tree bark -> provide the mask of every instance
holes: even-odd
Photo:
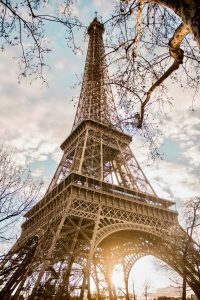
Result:
[[[199,48],[200,48],[200,1],[196,0],[175,0],[177,1],[171,0],[149,0],[145,2],[148,2],[160,4],[169,8],[173,10],[182,20],[184,24],[188,25],[191,33],[193,34]]]
[[[182,290],[182,300],[186,300],[186,277],[185,273],[183,277]]]

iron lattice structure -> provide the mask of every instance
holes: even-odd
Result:
[[[0,299],[83,299],[85,295],[90,299],[90,283],[91,277],[96,285],[97,296],[100,300],[101,294],[110,299],[116,299],[117,295],[111,279],[114,265],[121,263],[124,271],[126,299],[129,299],[128,284],[129,273],[136,260],[145,255],[151,254],[162,259],[175,269],[180,275],[184,276],[193,290],[200,299],[199,284],[200,280],[196,266],[199,266],[199,254],[192,243],[188,244],[188,236],[178,224],[177,212],[172,209],[175,202],[159,198],[155,193],[139,165],[130,148],[131,137],[120,130],[118,117],[111,91],[104,53],[103,38],[104,26],[95,18],[88,28],[89,44],[81,93],[72,132],[61,146],[63,156],[46,194],[25,216],[26,220],[22,225],[22,231],[21,236],[2,262],[0,274],[0,282],[2,289],[0,293]],[[184,250],[187,243],[187,256]]]

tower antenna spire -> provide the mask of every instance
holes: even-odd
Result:
[[[120,123],[115,104],[113,95],[111,89],[107,66],[105,58],[105,50],[103,40],[104,26],[97,18],[97,12],[95,12],[95,16],[96,16],[89,26],[88,29],[89,41],[84,73],[81,91],[78,105],[73,127],[72,130],[74,130],[83,120],[90,119],[94,120],[98,122],[107,126],[114,127],[120,129]]]

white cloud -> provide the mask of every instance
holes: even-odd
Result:
[[[51,158],[58,164],[59,164],[62,156],[62,151],[60,150],[62,149],[58,150],[54,152],[51,154]]]
[[[189,197],[194,196],[198,193],[199,189],[199,181],[195,174],[190,173],[187,167],[183,164],[179,164],[175,162],[170,162],[164,161],[160,162],[157,168],[152,168],[147,171],[149,178],[153,179],[156,188],[162,196],[163,192],[171,198],[173,196],[174,200],[185,199]]]
[[[40,167],[35,169],[31,172],[31,173],[33,177],[38,177],[42,176],[45,170],[43,169],[45,168]]]
[[[185,151],[183,155],[188,159],[190,165],[192,165],[198,167],[200,166],[200,145],[198,144],[196,145],[194,145],[188,148]]]
[[[19,71],[15,63],[10,69],[10,65],[12,62],[12,51],[8,51],[7,56],[3,52],[0,68],[1,96],[1,107],[0,132],[1,140],[11,147],[15,148],[17,162],[22,163],[37,161],[43,161],[48,159],[48,155],[52,155],[57,149],[58,145],[62,143],[71,129],[75,110],[70,100],[66,94],[67,89],[65,84],[63,84],[62,89],[57,92],[52,86],[49,88],[41,88],[41,82],[34,81],[31,86],[28,82],[24,81],[19,84],[17,83],[18,79],[17,78]],[[56,74],[52,73],[50,77],[50,83],[57,81]]]

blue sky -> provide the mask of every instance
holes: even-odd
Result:
[[[79,96],[80,86],[72,86],[77,82],[76,74],[80,77],[83,72],[87,46],[87,41],[83,42],[81,38],[81,31],[77,36],[77,41],[81,46],[83,54],[79,53],[75,56],[67,46],[64,37],[64,31],[61,26],[54,27],[50,26],[48,31],[53,50],[48,56],[47,61],[50,66],[50,70],[46,72],[48,87],[42,85],[37,81],[30,83],[29,79],[24,79],[19,85],[18,80],[19,69],[13,58],[15,50],[11,48],[1,54],[0,75],[0,89],[1,97],[0,110],[1,114],[0,121],[0,133],[1,141],[16,149],[16,161],[20,163],[28,163],[32,171],[32,175],[37,178],[43,178],[45,190],[51,180],[62,154],[59,146],[70,133],[76,108],[71,100],[73,96]],[[162,161],[147,163],[148,147],[142,144],[138,137],[133,137],[133,143],[132,148],[143,169],[159,196],[168,198],[176,201],[178,205],[191,196],[199,195],[200,191],[200,154],[200,123],[199,104],[197,100],[194,112],[190,108],[192,101],[192,92],[186,89],[182,90],[168,81],[169,93],[174,99],[172,109],[165,115],[161,116],[163,120],[162,125],[163,136],[159,136],[159,147],[164,156]],[[77,14],[87,26],[93,20],[95,10],[106,19],[112,9],[112,2],[104,0],[84,1],[78,1]],[[163,287],[169,284],[168,279],[153,268],[150,259],[148,261],[150,271],[146,276],[151,278],[152,283],[155,287],[158,285]],[[137,285],[137,289],[145,280],[145,273],[142,273],[141,279]],[[141,264],[141,269],[138,274],[144,270],[145,263]],[[200,99],[200,95],[196,98]]]

